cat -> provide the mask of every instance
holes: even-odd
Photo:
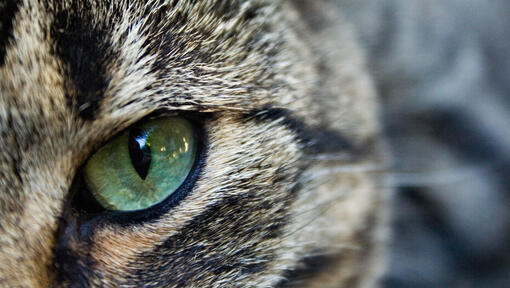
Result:
[[[11,287],[374,287],[384,268],[384,244],[387,238],[388,200],[385,147],[378,119],[378,100],[361,51],[352,32],[335,5],[327,1],[226,0],[222,1],[74,1],[6,1],[1,2],[0,51],[0,190],[0,286]],[[180,188],[182,199],[164,200],[161,205],[126,214],[90,208],[81,176],[87,160],[113,137],[147,119],[158,119],[171,116],[189,119],[197,126],[200,154],[191,174]]]

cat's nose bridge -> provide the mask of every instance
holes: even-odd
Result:
[[[42,169],[32,169],[16,175],[16,171],[0,169],[0,172],[7,173],[14,175],[11,182],[0,181],[0,206],[2,211],[0,221],[0,287],[48,287],[52,277],[52,262],[55,237],[61,208],[67,189],[65,174],[57,166],[52,169],[46,167]]]

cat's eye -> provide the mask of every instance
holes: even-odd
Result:
[[[145,209],[160,203],[174,193],[186,179],[192,168],[196,158],[197,144],[192,124],[186,119],[174,117],[152,120],[136,125],[112,139],[93,154],[87,162],[83,170],[83,179],[96,201],[107,210],[118,211],[131,211]]]

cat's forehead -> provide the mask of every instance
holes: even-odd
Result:
[[[3,43],[0,87],[4,109],[3,120],[12,131],[26,131],[27,139],[39,134],[52,136],[80,134],[80,130],[95,131],[91,137],[105,138],[156,110],[251,113],[272,107],[287,109],[311,125],[326,125],[361,138],[368,136],[374,131],[372,114],[360,111],[360,107],[373,107],[373,94],[359,69],[359,55],[322,55],[320,49],[312,50],[301,41],[314,42],[299,34],[307,30],[292,13],[282,13],[279,1],[226,1],[219,5],[213,1],[173,1],[162,3],[158,1],[119,1],[112,3],[98,1],[26,2],[16,6],[11,20],[12,31]],[[329,49],[329,40],[320,38],[325,51]],[[71,145],[77,140],[67,136]],[[351,54],[353,47],[344,47]],[[86,146],[86,139],[77,137]],[[19,124],[14,127],[6,122]],[[339,32],[340,38],[347,38]]]
[[[39,4],[21,5],[16,17],[12,19],[12,35],[5,44],[6,53],[3,57],[3,77],[4,94],[28,102],[47,100],[51,102],[65,102],[69,109],[83,119],[120,117],[124,113],[133,119],[157,107],[183,110],[248,109],[265,104],[277,98],[277,93],[267,88],[279,84],[280,92],[284,86],[274,80],[274,72],[268,71],[271,64],[282,61],[278,57],[278,31],[266,24],[257,23],[257,17],[269,17],[274,7],[260,1],[229,6],[229,17],[217,10],[222,8],[200,1],[195,4],[175,4],[159,5],[151,2],[131,3],[120,2],[109,5],[78,3],[64,3],[58,4]],[[21,73],[29,77],[19,77]],[[45,104],[34,102],[40,106]]]

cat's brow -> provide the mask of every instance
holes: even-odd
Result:
[[[242,57],[235,53],[230,57],[217,51],[214,39],[209,39],[209,30],[224,27],[226,22],[241,23],[253,20],[254,11],[248,4],[245,12],[233,13],[237,20],[221,17],[224,13],[212,14],[215,19],[210,21],[211,25],[198,28],[176,16],[172,16],[163,23],[154,18],[157,13],[132,14],[128,9],[121,14],[105,11],[111,19],[95,19],[92,10],[105,8],[100,5],[91,10],[87,5],[72,1],[71,7],[58,6],[54,8],[48,8],[53,16],[50,36],[56,47],[54,56],[63,63],[64,90],[72,109],[83,119],[90,120],[102,115],[127,113],[143,110],[168,109],[210,111],[217,110],[248,110],[260,105],[271,93],[267,91],[260,91],[254,80],[247,77],[259,70],[262,77],[268,63],[264,63],[259,54],[257,62],[250,62],[249,51]],[[234,51],[251,43],[263,47],[269,43],[273,43],[271,39],[253,42],[257,34],[246,31],[247,38],[239,37],[238,42],[232,42],[228,51]],[[273,54],[276,46],[263,49],[264,53]],[[261,32],[254,26],[253,31]]]
[[[346,152],[350,154],[354,152],[355,148],[349,139],[339,131],[333,130],[327,127],[311,127],[302,119],[292,114],[290,110],[282,108],[278,108],[265,105],[265,106],[252,110],[244,116],[247,118],[252,118],[263,121],[273,121],[281,119],[283,125],[290,129],[296,134],[298,139],[305,145],[305,151],[311,154],[328,153],[335,153]]]

